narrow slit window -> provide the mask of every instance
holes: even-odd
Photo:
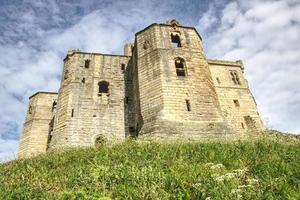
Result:
[[[129,102],[129,97],[126,97],[126,104],[130,103]]]
[[[125,64],[121,64],[121,70],[124,71],[125,69]]]
[[[85,66],[85,68],[89,68],[90,64],[90,60],[85,60],[84,68]]]
[[[238,100],[233,100],[235,107],[240,107],[240,104]]]
[[[242,121],[241,124],[242,129],[245,129],[244,123]]]
[[[32,106],[29,106],[28,113],[31,114],[32,114]]]
[[[182,77],[186,76],[186,72],[185,63],[184,59],[180,58],[176,58],[175,60],[175,64],[176,72],[177,76],[181,76]]]
[[[186,105],[187,111],[191,111],[191,107],[190,100],[186,100]]]
[[[71,113],[71,117],[75,116],[74,115],[74,109],[72,109]]]
[[[66,80],[67,79],[69,75],[69,71],[66,69],[64,73],[64,79]]]
[[[174,48],[179,47],[181,47],[181,43],[179,34],[176,34],[172,33],[171,36],[172,47]]]
[[[55,100],[52,105],[52,109],[51,110],[52,112],[56,112],[57,106],[57,104]]]
[[[82,83],[85,83],[85,78],[83,78],[82,81]]]
[[[105,81],[102,81],[98,83],[99,89],[99,93],[109,93],[109,83]]]

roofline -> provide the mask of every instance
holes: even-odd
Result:
[[[154,23],[150,25],[140,31],[135,34],[135,36],[136,36],[141,33],[145,31],[154,26],[162,26],[173,27],[172,25],[159,23]],[[195,31],[199,37],[202,42],[202,38],[198,32],[195,27],[184,26],[178,25],[176,26],[179,27],[188,29],[192,29],[195,30]]]
[[[43,91],[39,91],[35,93],[28,98],[30,99],[35,96],[39,94],[53,94],[54,96],[54,94],[58,95],[58,92],[49,92]]]
[[[230,65],[231,66],[235,66],[244,68],[243,63],[241,60],[233,61],[220,60],[212,59],[207,59],[208,64],[222,65],[226,66]]]
[[[75,54],[83,54],[94,55],[109,56],[125,57],[130,58],[131,56],[122,55],[112,54],[108,54],[98,53],[88,52],[74,51],[75,52],[68,53],[64,59],[62,60],[64,61],[69,57],[67,56],[71,56]]]

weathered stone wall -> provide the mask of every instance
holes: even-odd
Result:
[[[51,121],[55,114],[55,109],[52,109],[53,103],[57,101],[57,93],[39,92],[30,97],[28,109],[26,116],[22,134],[21,136],[19,149],[18,154],[18,158],[25,158],[40,154],[46,152],[49,134],[51,132],[50,125]]]
[[[236,132],[240,134],[248,133],[253,134],[264,129],[264,127],[260,118],[257,108],[256,103],[249,89],[247,81],[244,77],[244,69],[243,65],[240,61],[232,62],[228,61],[208,60],[212,77],[214,82],[223,114],[227,119],[231,128]],[[236,72],[238,76],[240,84],[236,84],[232,78],[231,72]]]
[[[143,126],[140,133],[147,137],[152,137],[153,134],[155,138],[178,136],[194,138],[200,137],[204,134],[214,134],[231,133],[227,128],[226,121],[222,115],[217,96],[211,77],[207,62],[204,55],[200,38],[196,31],[192,28],[163,25],[153,25],[136,34],[136,45],[138,77],[141,111],[143,122]],[[185,69],[186,76],[179,76],[176,74],[175,61],[177,57],[184,60]],[[180,47],[172,47],[171,38],[172,33],[179,34],[181,43]],[[187,99],[190,104],[190,112],[187,108]]]
[[[54,134],[51,143],[51,148],[56,148],[68,146],[93,146],[96,139],[100,137],[104,140],[113,141],[117,142],[125,139],[125,118],[124,99],[125,95],[124,80],[124,72],[128,63],[129,57],[78,52],[75,52],[68,56],[65,62],[65,67],[64,71],[68,68],[69,75],[66,79],[62,79],[61,87],[59,93],[58,111],[54,126]],[[108,93],[99,93],[99,84],[102,81],[109,82]],[[87,59],[89,63],[87,67],[86,63]]]
[[[53,149],[77,146],[92,146],[104,140],[111,142],[123,141],[128,136],[139,137],[140,139],[197,140],[208,138],[224,138],[237,139],[249,133],[253,134],[264,128],[257,110],[256,104],[243,75],[243,65],[241,61],[236,62],[212,60],[207,60],[203,51],[201,38],[195,28],[182,26],[177,22],[173,20],[165,24],[153,24],[135,34],[135,44],[125,44],[124,49],[124,56],[95,53],[87,53],[76,50],[69,51],[65,59],[60,87],[58,95],[49,93],[37,93],[30,98],[31,114],[27,113],[26,119],[20,144],[19,157],[25,157],[45,152],[47,148]],[[55,116],[51,111],[53,102],[57,98],[57,110]],[[105,81],[108,87],[102,87]]]

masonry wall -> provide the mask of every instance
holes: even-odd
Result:
[[[244,77],[243,70],[244,70],[243,65],[240,61],[234,62],[225,61],[209,60],[210,71],[211,71],[214,83],[218,96],[223,114],[228,121],[230,126],[236,133],[241,134],[255,134],[259,131],[263,130],[264,128],[259,115],[257,108],[256,103],[249,89],[247,81]],[[236,72],[239,78],[240,84],[235,84],[232,79],[231,72]]]
[[[98,137],[101,140],[117,142],[125,139],[125,118],[124,99],[125,95],[124,78],[124,71],[121,64],[128,65],[129,57],[125,56],[120,56],[75,52],[70,54],[65,61],[64,71],[68,70],[68,77],[62,79],[61,87],[59,93],[57,119],[55,119],[53,140],[51,142],[51,149],[68,146],[93,146]],[[99,93],[99,82],[104,81],[109,83],[109,93]],[[89,65],[84,64],[89,59]]]
[[[26,158],[46,152],[48,144],[49,133],[52,131],[50,126],[51,122],[54,117],[55,113],[55,109],[52,109],[53,103],[57,101],[57,93],[47,93],[39,92],[32,96],[29,101],[28,111],[27,111],[24,125],[23,130],[20,141],[20,144],[18,154],[18,158]]]
[[[200,37],[195,30],[191,28],[162,25],[156,25],[147,28],[136,35],[136,43],[137,65],[141,114],[142,114],[143,124],[140,134],[145,138],[149,137],[162,138],[171,137],[196,139],[205,135],[232,133],[226,128],[228,127],[225,119],[222,115],[216,92],[211,77],[207,62],[202,49]],[[175,59],[179,57],[185,60],[186,76],[183,77],[176,76]],[[170,35],[175,32],[180,35],[181,43],[181,47],[172,47]],[[186,99],[190,102],[191,111],[187,110]]]
[[[197,140],[207,138],[233,137],[238,138],[246,134],[253,134],[264,129],[255,102],[243,73],[243,64],[239,61],[235,62],[215,60],[207,60],[203,50],[201,38],[195,28],[182,26],[177,22],[173,20],[166,24],[153,24],[136,34],[134,44],[125,44],[124,49],[124,56],[81,52],[77,50],[69,51],[64,61],[60,88],[58,94],[39,92],[32,96],[29,103],[30,110],[27,114],[20,143],[19,157],[24,158],[54,149],[78,146],[92,146],[104,141],[111,143],[122,141],[127,137],[137,137],[141,139],[164,139]],[[178,59],[183,60],[184,76],[179,76],[176,70],[175,63]],[[171,35],[177,35],[181,45],[174,45],[171,40]],[[108,91],[99,90],[99,84],[104,82],[108,83]],[[239,79],[239,84],[235,84],[230,73],[234,71]],[[56,112],[52,112],[53,101],[57,101]]]

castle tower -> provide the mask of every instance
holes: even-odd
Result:
[[[110,141],[117,142],[125,139],[124,100],[124,71],[130,58],[126,56],[108,55],[75,51],[70,51],[64,61],[64,69],[61,82],[61,85],[58,96],[57,114],[55,119],[53,136],[50,145],[50,149],[72,146],[92,146],[105,141]]]
[[[177,21],[173,20],[166,24],[153,24],[136,34],[135,48],[133,53],[136,57],[137,83],[139,86],[139,94],[141,118],[138,127],[142,127],[140,131],[140,136],[145,138],[149,137],[162,138],[166,137],[171,138],[185,138],[190,139],[202,137],[209,134],[215,134],[230,133],[226,121],[222,115],[216,92],[212,80],[208,64],[203,51],[201,38],[195,28],[181,26]]]
[[[57,100],[57,93],[47,92],[37,92],[29,98],[29,104],[28,109],[24,123],[23,132],[21,136],[19,149],[18,154],[18,158],[25,158],[37,155],[43,153],[45,153],[48,147],[49,137],[52,132],[53,128],[53,122],[56,110]]]

